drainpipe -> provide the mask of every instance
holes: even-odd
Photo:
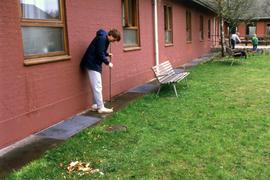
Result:
[[[159,52],[158,37],[158,18],[157,3],[158,5],[157,0],[153,0],[154,6],[154,39],[155,43],[154,41],[155,47],[155,65],[158,65],[159,63]]]

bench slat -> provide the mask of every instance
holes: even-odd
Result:
[[[163,84],[175,83],[184,79],[189,73],[185,72],[183,73],[175,74],[168,77],[162,81],[159,82]]]
[[[162,67],[157,67],[152,69],[158,74],[163,74],[167,72],[170,72],[174,69],[170,66],[160,66]]]

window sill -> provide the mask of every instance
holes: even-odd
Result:
[[[186,41],[187,44],[191,44],[193,42],[191,41]]]
[[[172,44],[165,44],[165,47],[170,47],[175,45],[171,43]]]
[[[54,62],[62,61],[71,59],[71,56],[67,55],[62,55],[62,56],[46,57],[41,58],[27,59],[24,60],[24,64],[25,66],[29,66],[33,65],[42,64]]]
[[[124,50],[124,52],[132,51],[141,50],[141,47],[125,47]]]

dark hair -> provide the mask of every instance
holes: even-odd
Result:
[[[121,33],[116,29],[111,29],[108,33],[108,35],[113,37],[116,41],[120,41],[121,39]]]

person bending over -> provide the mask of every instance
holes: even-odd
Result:
[[[113,29],[108,32],[108,34],[105,30],[101,29],[96,32],[96,36],[95,37],[91,42],[86,51],[82,59],[81,63],[81,67],[86,68],[88,73],[89,78],[93,96],[93,101],[92,110],[98,111],[98,113],[109,113],[113,112],[113,109],[106,108],[104,105],[102,91],[102,79],[101,75],[102,71],[102,65],[103,63],[107,65],[111,68],[113,67],[113,64],[109,61],[107,57],[112,55],[113,54],[107,52],[108,47],[110,43],[118,41],[118,43],[121,39],[121,35],[120,33],[117,29]]]

